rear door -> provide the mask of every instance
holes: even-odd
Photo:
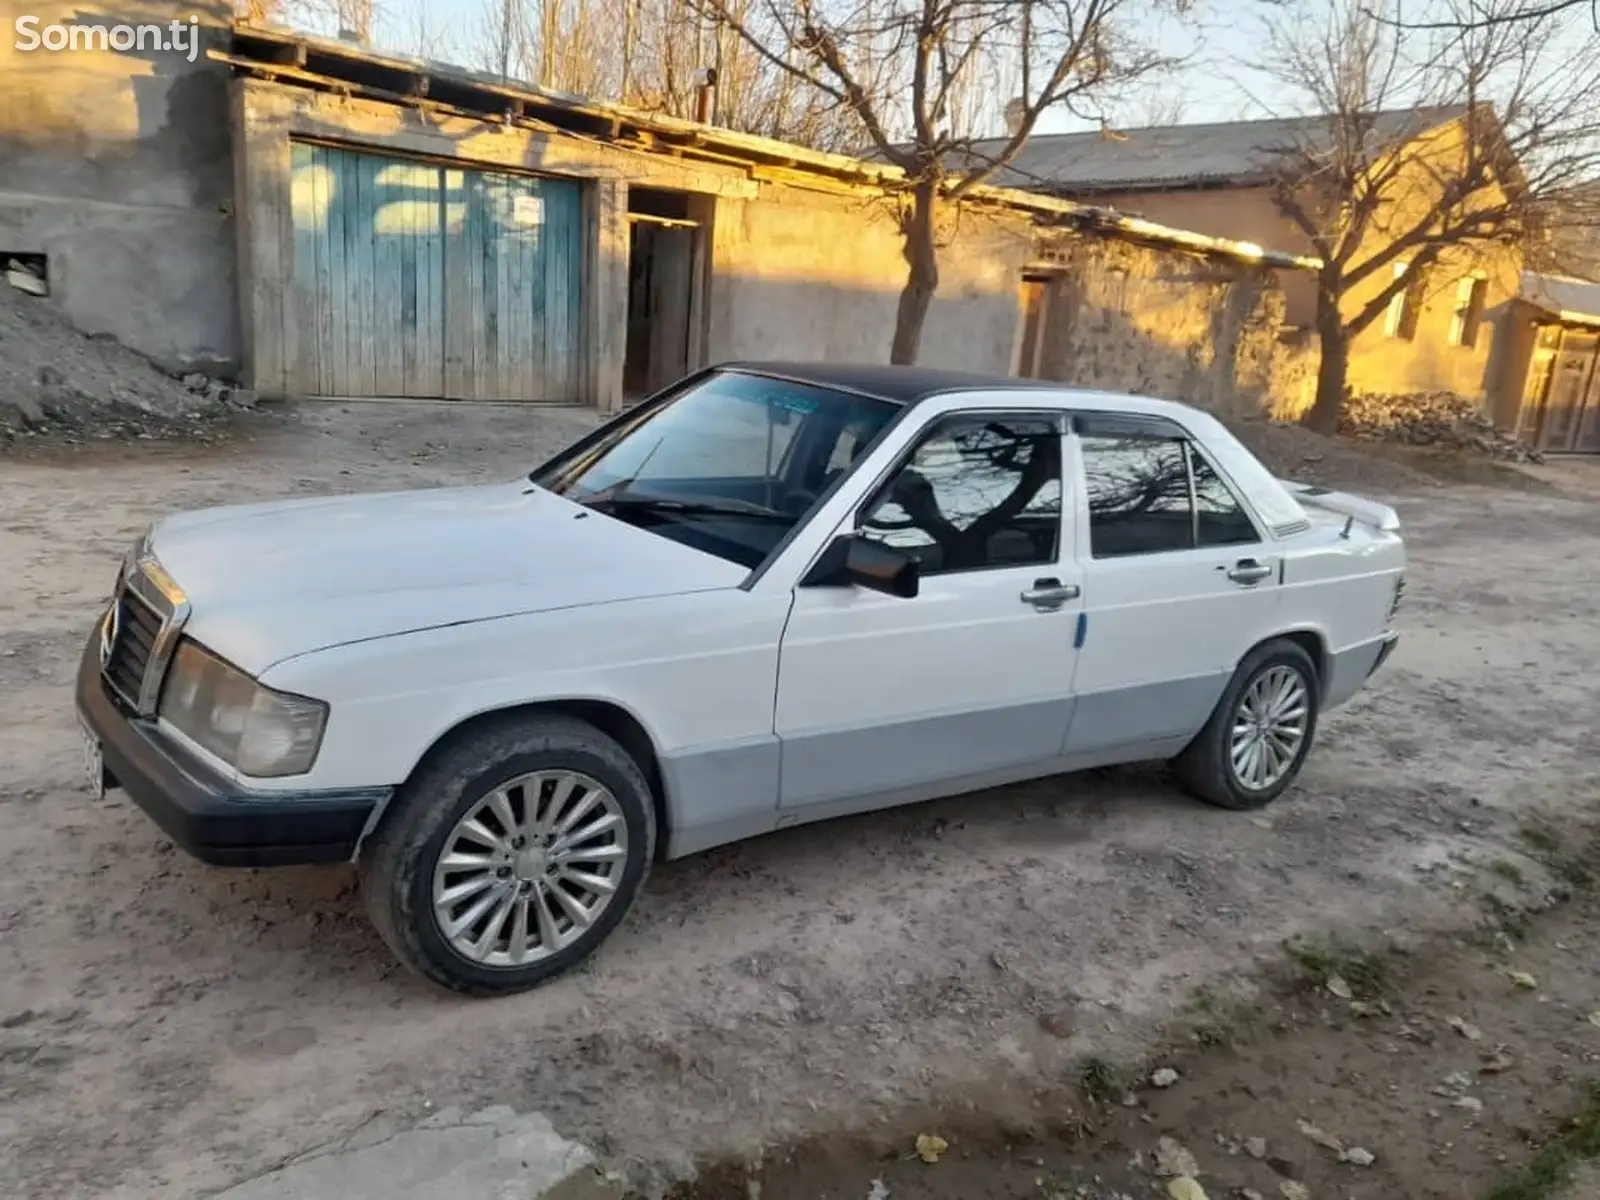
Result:
[[[1077,703],[1066,747],[1069,753],[1088,753],[1116,748],[1165,756],[1204,725],[1240,658],[1270,626],[1280,599],[1281,559],[1227,479],[1177,424],[1161,419],[1112,414],[1078,414],[1068,446],[1081,487],[1078,499],[1084,603],[1076,681]]]

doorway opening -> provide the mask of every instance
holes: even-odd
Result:
[[[1024,273],[1019,290],[1019,304],[1021,319],[1021,330],[1015,374],[1024,378],[1040,378],[1042,374],[1050,298],[1053,276],[1047,273]]]
[[[700,364],[699,329],[705,242],[702,204],[688,194],[635,186],[628,190],[629,276],[623,387],[629,404],[669,385]]]

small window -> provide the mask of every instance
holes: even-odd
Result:
[[[1487,282],[1485,278],[1475,275],[1462,278],[1457,284],[1456,301],[1450,336],[1450,344],[1470,349],[1476,346],[1483,320],[1486,298]]]
[[[1190,444],[1189,452],[1194,485],[1197,545],[1201,547],[1253,544],[1259,541],[1260,537],[1249,515],[1231,489],[1197,448]]]
[[[1386,314],[1385,331],[1388,337],[1409,341],[1414,339],[1417,329],[1424,292],[1424,270],[1420,267],[1411,272],[1411,277],[1405,286],[1391,298]],[[1407,262],[1395,262],[1392,268],[1394,281],[1403,278],[1411,264]]]
[[[1095,559],[1193,548],[1193,521],[1185,443],[1179,439],[1136,433],[1116,436],[1083,436],[1082,445],[1089,505],[1091,553]]]
[[[1058,422],[1047,418],[956,418],[937,427],[863,510],[861,533],[916,556],[925,575],[1053,563],[1058,555],[1061,517],[1061,434]]]

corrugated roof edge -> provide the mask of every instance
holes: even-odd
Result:
[[[1519,297],[1522,301],[1563,322],[1588,326],[1600,326],[1600,284],[1573,277],[1523,270]]]
[[[903,182],[906,174],[898,167],[637,109],[525,84],[503,82],[495,76],[429,60],[373,51],[345,42],[285,28],[235,21],[234,35],[293,49],[314,50],[318,56],[444,79],[562,112],[625,124],[662,136],[692,139],[698,146],[753,158],[771,159],[795,169],[847,179],[858,186],[892,187]],[[971,200],[1030,213],[1064,225],[1086,226],[1094,230],[1271,267],[1315,271],[1322,265],[1318,259],[1262,247],[1253,243],[1220,238],[1123,215],[1118,211],[1011,188],[982,185],[967,193]],[[245,58],[208,48],[207,57],[246,70],[287,75],[285,64]]]

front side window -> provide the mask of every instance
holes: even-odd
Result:
[[[1102,558],[1258,542],[1260,535],[1236,495],[1207,460],[1190,442],[1180,437],[1136,432],[1124,434],[1083,436],[1081,441],[1089,506],[1091,555]]]
[[[1061,435],[1059,423],[1046,417],[963,417],[940,422],[861,511],[860,532],[916,557],[923,575],[1053,563],[1059,548],[1062,502]]]
[[[810,515],[823,492],[866,451],[899,409],[890,402],[812,385],[732,370],[714,372],[615,428],[595,444],[561,454],[529,476],[534,483],[615,518],[750,567],[758,566],[794,527]]]

